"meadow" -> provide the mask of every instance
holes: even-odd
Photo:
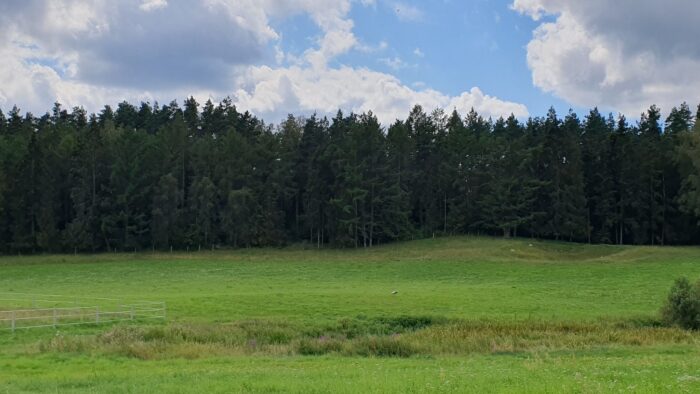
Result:
[[[700,278],[700,248],[614,246],[467,237],[457,237],[406,242],[359,250],[319,250],[296,247],[207,252],[76,255],[7,256],[0,258],[0,292],[58,294],[68,297],[101,297],[165,301],[169,309],[167,322],[156,321],[9,331],[0,331],[0,392],[588,392],[700,392],[700,333],[662,325],[658,312],[675,277]]]

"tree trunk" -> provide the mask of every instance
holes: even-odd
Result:
[[[666,193],[665,174],[662,173],[662,219],[661,234],[661,238],[660,242],[663,247],[665,241],[666,225],[666,203],[667,205],[666,197]]]
[[[590,245],[591,241],[591,216],[590,207],[588,207],[587,212],[587,234],[588,242]]]
[[[373,245],[373,239],[374,233],[373,235],[374,225],[374,185],[371,186],[370,199],[370,218],[369,239],[369,246],[372,247]]]
[[[653,174],[649,178],[649,193],[650,191],[649,199],[650,197],[649,204],[650,204],[649,211],[649,228],[650,242],[653,247],[654,243],[654,210],[653,179]]]
[[[446,190],[443,195],[443,233],[445,234],[447,233],[446,229],[447,225],[447,201]]]

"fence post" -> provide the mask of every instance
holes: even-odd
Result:
[[[96,306],[95,321],[98,325],[99,323],[99,306]]]
[[[130,320],[134,320],[134,307],[132,304],[130,307]]]
[[[15,331],[16,322],[15,319],[15,312],[13,309],[11,312],[11,327],[13,334]]]
[[[53,309],[53,328],[55,329],[57,325],[57,312],[55,306]]]

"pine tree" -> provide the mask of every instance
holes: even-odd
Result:
[[[696,234],[700,223],[700,105],[699,105],[692,132],[688,133],[684,133],[679,136],[679,147],[675,161],[678,165],[679,172],[682,179],[681,187],[679,191],[678,201],[681,211],[694,217],[696,224]]]
[[[257,210],[252,191],[248,187],[235,190],[231,190],[227,197],[227,203],[221,221],[229,243],[234,247],[238,247],[243,246],[248,247],[252,245],[254,238],[254,224],[251,219],[251,213]]]
[[[153,193],[153,198],[151,216],[151,236],[153,247],[161,249],[172,247],[174,242],[179,238],[178,233],[178,227],[180,224],[180,206],[177,180],[172,174],[168,174],[161,176]]]
[[[683,213],[679,204],[679,192],[681,188],[682,178],[676,159],[682,142],[682,136],[690,132],[693,127],[693,115],[687,103],[683,103],[678,107],[673,107],[665,122],[665,126],[658,152],[662,157],[662,173],[663,223],[661,239],[661,243],[688,243],[694,233],[694,224],[692,219]]]
[[[138,128],[139,119],[138,118],[138,110],[128,102],[124,101],[118,104],[116,112],[114,114],[114,122],[116,126],[126,129],[133,130]]]
[[[36,122],[32,114],[26,114],[24,118],[20,117],[18,108],[14,107],[10,114],[9,132],[12,136],[10,148],[13,157],[11,159],[14,169],[9,176],[11,183],[9,195],[15,196],[7,205],[9,230],[11,234],[10,242],[11,249],[23,252],[36,252],[37,221],[40,205],[39,181],[40,169],[40,147],[37,135],[35,131]]]
[[[194,97],[190,96],[184,103],[184,107],[183,116],[184,120],[187,125],[188,129],[188,134],[192,136],[201,134],[202,128],[200,122],[199,112],[198,109],[199,105]]]
[[[208,177],[203,177],[192,183],[191,197],[189,202],[191,215],[194,219],[191,224],[191,231],[192,235],[190,238],[200,250],[202,245],[207,246],[211,245],[215,226],[216,214],[215,208],[216,206],[216,187]]]
[[[7,132],[7,120],[2,110],[0,108],[0,136],[4,136]]]
[[[619,115],[614,133],[610,136],[610,170],[612,182],[612,191],[614,203],[613,227],[614,233],[613,241],[617,244],[623,244],[630,241],[630,234],[634,233],[639,226],[635,219],[636,199],[638,183],[638,175],[636,170],[634,134],[628,125],[625,116]]]
[[[145,242],[144,235],[149,232],[150,226],[151,187],[155,182],[151,171],[156,165],[152,162],[155,157],[154,141],[147,134],[130,130],[116,129],[113,135],[108,137],[113,145],[114,160],[111,169],[109,184],[106,188],[106,195],[102,202],[101,208],[104,212],[101,226],[108,249],[115,248],[125,250],[135,250],[146,246],[151,247],[151,242]]]
[[[385,192],[383,208],[381,212],[381,232],[387,240],[409,239],[415,235],[414,224],[411,220],[411,204],[410,191],[411,179],[409,173],[409,165],[413,148],[413,143],[407,128],[403,122],[397,121],[388,128],[386,139],[386,164],[384,169],[385,179]]]
[[[443,161],[443,166],[442,170],[451,181],[450,188],[451,192],[448,201],[450,214],[447,225],[449,233],[456,233],[466,232],[473,221],[471,214],[474,202],[470,200],[470,183],[471,179],[468,173],[472,157],[469,152],[474,142],[474,138],[468,131],[458,112],[454,110],[448,119],[446,126],[447,132],[446,139],[447,153]]]
[[[645,235],[645,242],[652,244],[663,243],[663,231],[665,215],[665,202],[663,192],[664,186],[662,156],[657,154],[661,143],[662,131],[659,123],[660,117],[660,111],[656,106],[652,105],[647,112],[642,114],[639,124],[639,138],[641,158],[639,164],[643,187],[640,196],[640,216],[641,232]]]

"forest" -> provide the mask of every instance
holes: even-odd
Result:
[[[90,115],[80,106],[67,111],[58,103],[41,118],[13,107],[7,114],[0,111],[0,253],[190,250],[305,244],[310,247],[368,247],[393,241],[457,234],[527,237],[592,243],[661,245],[700,243],[700,105],[695,115],[685,102],[663,119],[659,108],[653,105],[634,122],[593,109],[582,118],[570,111],[561,118],[552,108],[544,117],[486,119],[473,110],[466,114],[414,107],[405,119],[384,127],[372,113],[338,114],[331,119],[314,115],[307,118],[290,115],[278,125],[269,124],[249,113],[238,111],[230,99],[201,105],[192,96],[180,106],[176,100],[167,105],[122,103]]]

